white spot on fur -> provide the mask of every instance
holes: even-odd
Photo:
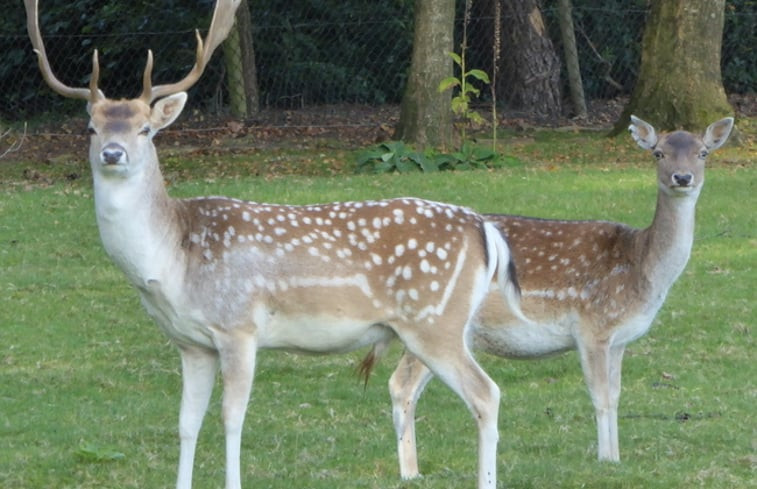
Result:
[[[406,280],[410,280],[412,277],[412,270],[409,266],[405,266],[402,270],[402,277]]]
[[[445,249],[440,247],[436,249],[436,253],[437,257],[441,260],[446,260],[448,255],[446,250]]]

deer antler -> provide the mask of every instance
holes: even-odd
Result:
[[[217,47],[228,35],[233,25],[236,11],[242,0],[217,0],[211,24],[205,42],[196,30],[197,44],[196,61],[194,66],[185,78],[176,83],[152,87],[151,78],[153,60],[151,51],[148,51],[148,59],[143,78],[143,91],[140,97],[144,102],[149,104],[156,99],[175,93],[187,90],[199,79],[214,51]],[[104,96],[97,86],[99,74],[99,67],[97,51],[93,53],[93,69],[89,88],[75,88],[62,83],[54,74],[50,66],[46,53],[40,30],[38,16],[38,0],[24,0],[27,17],[27,30],[34,50],[37,55],[40,69],[43,77],[51,89],[65,97],[89,100],[93,102]]]
[[[180,81],[172,84],[160,85],[153,87],[151,81],[151,77],[153,62],[152,52],[148,50],[148,59],[143,78],[143,91],[140,98],[148,104],[159,98],[189,89],[200,77],[217,46],[226,39],[234,23],[236,9],[240,6],[241,0],[217,0],[210,27],[204,42],[200,36],[199,31],[195,31],[197,40],[196,61],[191,71]]]
[[[96,50],[93,56],[93,65],[92,80],[89,88],[78,88],[70,87],[61,82],[53,73],[48,60],[40,31],[38,17],[38,0],[24,0],[27,17],[27,26],[28,34],[37,57],[41,73],[50,88],[64,97],[89,100],[93,100],[102,96],[102,94],[97,88],[97,76],[99,72],[99,68]]]

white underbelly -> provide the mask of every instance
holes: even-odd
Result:
[[[260,308],[255,310],[255,323],[259,325],[258,336],[260,348],[279,349],[310,353],[338,353],[351,351],[379,342],[387,342],[396,336],[393,330],[382,324],[370,323],[363,320],[352,320],[342,317],[319,315],[287,315],[280,313],[264,318],[259,316],[269,314]]]
[[[620,324],[613,332],[611,339],[611,345],[614,346],[624,345],[634,341],[648,332],[659,308],[652,308],[629,317]]]
[[[572,328],[566,324],[543,323],[527,324],[519,322],[506,323],[508,324],[486,325],[474,324],[473,331],[473,345],[474,349],[507,358],[534,358],[552,355],[576,348],[576,344],[572,332]]]

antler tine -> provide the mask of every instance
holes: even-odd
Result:
[[[159,98],[186,90],[195,84],[202,74],[215,49],[226,39],[234,23],[236,11],[242,0],[217,0],[210,26],[205,41],[203,41],[198,31],[196,31],[197,45],[195,64],[189,73],[180,81],[172,84],[160,85],[147,89],[151,83],[145,83],[143,88],[142,99],[151,102]],[[149,76],[146,69],[145,77]]]
[[[151,95],[152,91],[152,83],[151,79],[153,64],[153,54],[151,49],[148,49],[147,61],[145,67],[143,78],[143,91],[139,98],[147,104],[150,104],[152,101]]]
[[[100,97],[101,93],[97,88],[97,83],[95,69],[99,70],[96,65],[96,52],[93,59],[93,75],[94,83],[90,83],[90,88],[75,88],[64,84],[53,73],[47,57],[39,26],[38,15],[38,0],[24,0],[27,17],[27,31],[33,47],[38,59],[39,68],[44,79],[51,89],[64,97],[88,100],[93,100]]]
[[[92,63],[93,67],[90,80],[90,85],[88,90],[90,94],[90,100],[94,101],[94,100],[103,96],[98,88],[99,74],[99,62],[98,51],[96,48],[93,52]]]

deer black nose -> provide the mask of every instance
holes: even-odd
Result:
[[[675,184],[681,186],[685,187],[691,185],[694,176],[690,173],[682,174],[674,173],[672,177]]]
[[[115,143],[110,143],[104,147],[101,153],[101,157],[103,161],[107,164],[117,164],[121,161],[124,156],[125,152],[123,148],[119,145]]]

